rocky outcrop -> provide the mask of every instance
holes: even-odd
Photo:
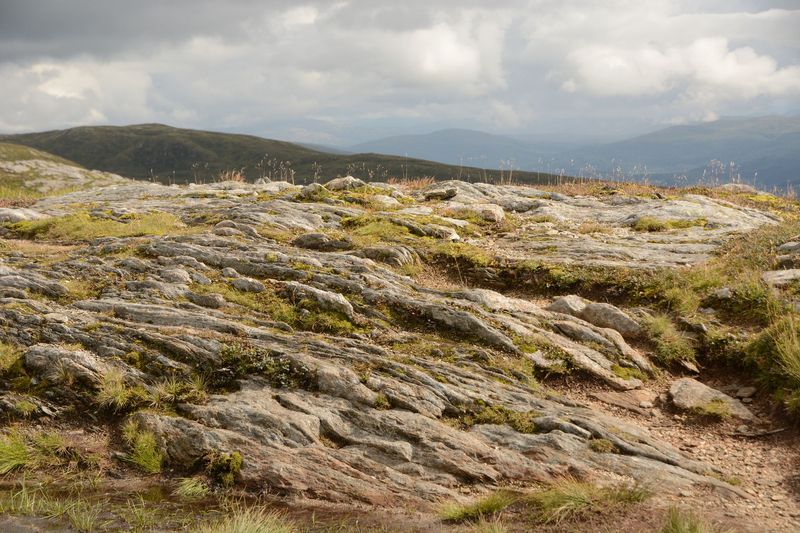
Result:
[[[56,221],[84,205],[113,214],[122,226],[144,213],[166,212],[183,222],[176,232],[155,228],[138,235],[78,238],[55,262],[27,252],[3,253],[0,262],[0,329],[4,340],[24,347],[24,369],[57,404],[98,409],[96,393],[110,374],[137,391],[132,400],[151,393],[162,380],[207,376],[207,395],[178,399],[168,412],[139,411],[135,401],[122,409],[156,437],[172,471],[194,473],[217,454],[242,454],[241,482],[253,490],[333,501],[391,505],[453,497],[465,486],[545,482],[567,474],[602,479],[657,479],[666,491],[698,483],[729,492],[737,490],[711,475],[714,471],[640,429],[562,398],[535,380],[552,373],[570,371],[594,376],[610,388],[627,391],[641,386],[640,374],[654,371],[647,355],[628,344],[642,329],[633,317],[618,307],[570,296],[548,304],[487,290],[426,280],[423,266],[430,250],[477,249],[505,260],[543,258],[545,246],[553,261],[614,262],[633,268],[681,264],[703,259],[721,235],[772,222],[769,215],[696,197],[660,201],[567,197],[530,188],[447,182],[414,192],[416,206],[392,186],[344,178],[319,186],[296,187],[280,182],[173,187],[150,184],[121,185],[41,200],[31,209]],[[717,225],[700,234],[689,228],[649,246],[623,222],[628,215],[652,210],[674,217],[703,216]],[[605,221],[612,230],[609,246],[599,247],[601,237],[579,241],[568,228],[541,221],[544,215],[557,219]],[[591,443],[598,438],[611,442],[616,453],[597,452]],[[376,191],[401,203],[363,204]],[[7,227],[5,237],[20,237]]]

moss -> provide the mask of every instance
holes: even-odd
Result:
[[[719,420],[723,420],[729,418],[731,414],[730,408],[727,403],[719,399],[715,399],[696,407],[692,410],[697,415],[711,418]]]
[[[101,237],[127,237],[147,235],[172,235],[183,232],[186,227],[178,218],[171,214],[163,212],[156,212],[133,215],[123,222],[105,218],[95,218],[84,212],[68,215],[14,223],[7,226],[13,233],[22,238],[76,241],[85,240],[90,240]]]
[[[488,266],[493,262],[493,257],[486,253],[483,248],[466,243],[458,242],[449,242],[433,246],[430,252],[435,258],[443,258],[463,262],[473,266],[482,267]]]
[[[665,231],[671,229],[685,229],[691,227],[705,227],[708,223],[707,219],[702,218],[692,219],[672,219],[666,220],[645,216],[636,220],[632,227],[635,231],[646,232],[656,232]]]
[[[600,438],[589,439],[589,448],[594,451],[600,453],[617,453],[619,452],[618,448],[610,441],[611,440]]]
[[[224,487],[230,487],[234,485],[239,478],[241,469],[243,465],[243,458],[240,452],[234,451],[229,453],[221,452],[216,452],[207,457],[208,466],[207,467],[207,473],[211,478]]]
[[[514,411],[503,406],[497,405],[477,405],[474,409],[462,416],[459,420],[462,427],[468,428],[478,424],[488,424],[507,425],[521,433],[534,433],[538,430],[533,420],[541,414],[533,410],[522,412]]]
[[[638,379],[644,381],[649,377],[646,374],[637,368],[628,367],[624,367],[616,364],[613,364],[611,369],[614,374],[623,379],[627,380],[634,379]]]

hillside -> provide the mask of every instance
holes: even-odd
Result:
[[[40,150],[25,146],[7,143],[0,143],[0,202],[25,202],[49,194],[126,182],[123,178],[104,172],[86,169],[76,163]]]
[[[505,136],[478,131],[461,129],[445,129],[426,134],[394,136],[363,143],[348,148],[353,151],[402,155],[453,164],[461,164],[471,166],[501,167],[528,170],[543,169],[547,158],[572,147],[567,143],[544,142],[540,141],[533,143]]]
[[[757,171],[757,186],[766,188],[800,182],[800,117],[758,117],[754,118],[724,118],[714,122],[670,127],[659,131],[614,143],[594,146],[561,154],[556,159],[571,172],[584,165],[591,165],[602,172],[608,172],[615,166],[620,166],[625,174],[642,175],[645,167],[648,174],[656,174],[668,181],[673,174],[685,174],[694,180],[701,179],[710,161],[718,160],[726,167],[732,162],[737,166],[743,180],[751,184]]]
[[[515,138],[469,130],[442,130],[426,134],[389,137],[352,146],[351,150],[403,155],[454,164],[483,165],[496,168],[513,163],[514,168],[554,172],[561,168],[567,175],[622,179],[640,179],[646,176],[668,183],[674,183],[676,176],[687,176],[690,182],[727,182],[734,175],[728,171],[731,161],[742,180],[767,189],[800,183],[800,117],[774,117],[724,118],[714,122],[669,127],[647,134],[616,142],[582,146],[561,142],[548,142],[541,137]]]
[[[34,147],[74,161],[86,167],[111,172],[132,178],[170,183],[213,182],[221,171],[241,169],[250,181],[263,177],[291,181],[292,169],[297,183],[313,182],[316,171],[318,178],[351,175],[366,179],[385,179],[389,177],[428,176],[441,180],[454,178],[495,181],[501,178],[501,172],[468,166],[457,166],[410,158],[369,153],[355,154],[337,154],[322,152],[291,143],[244,135],[181,129],[155,124],[130,126],[95,126],[37,133],[0,136],[0,140]],[[558,182],[557,176],[534,172],[514,172],[516,181],[535,183]]]

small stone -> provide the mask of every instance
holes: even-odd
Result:
[[[725,288],[721,288],[717,290],[713,293],[713,297],[718,300],[730,300],[733,296],[732,289],[725,287]]]
[[[757,389],[751,386],[745,386],[747,387],[742,387],[737,390],[735,395],[739,398],[750,398],[756,393]]]
[[[230,267],[224,267],[221,272],[224,277],[231,278],[235,278],[239,277],[239,273],[234,269]]]
[[[240,277],[233,280],[232,284],[235,288],[241,291],[248,292],[263,292],[265,288],[264,284],[258,281],[251,278],[244,277]]]
[[[773,494],[770,499],[775,502],[784,500],[785,498],[785,496],[781,494]]]

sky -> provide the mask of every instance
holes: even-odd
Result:
[[[0,0],[0,132],[10,133],[102,124],[163,123],[181,127],[248,133],[293,141],[343,146],[390,135],[425,132],[453,127],[566,140],[621,138],[671,125],[715,120],[719,117],[800,113],[800,0],[605,0],[601,2],[585,0],[403,0],[298,1],[270,0],[100,0]]]

